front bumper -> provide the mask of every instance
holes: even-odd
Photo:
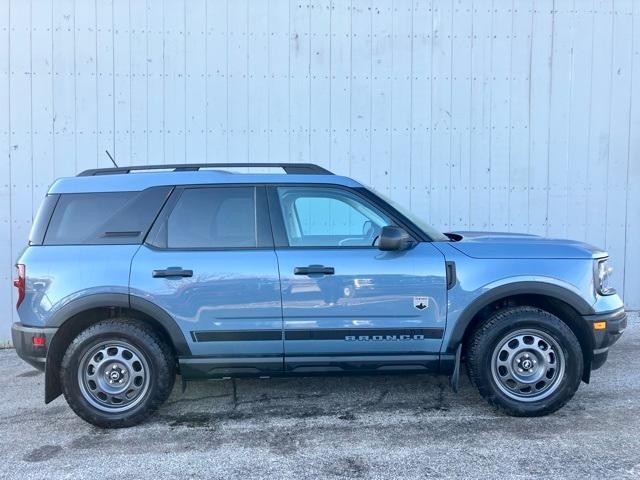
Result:
[[[627,324],[627,316],[623,307],[609,312],[592,315],[584,316],[585,321],[587,321],[593,334],[594,344],[593,354],[591,368],[593,370],[600,368],[605,362],[607,358],[610,346],[614,344],[620,337],[626,328]]]
[[[31,327],[25,326],[20,323],[13,323],[12,328],[12,341],[18,355],[29,364],[40,370],[44,370],[45,366],[48,348],[53,337],[57,331],[57,328],[51,328]],[[45,340],[39,344],[34,344],[34,338],[40,338]]]

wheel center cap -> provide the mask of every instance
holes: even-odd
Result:
[[[120,376],[120,373],[116,371],[112,371],[111,373],[110,371],[110,378],[113,380],[119,380]]]
[[[532,368],[533,364],[531,360],[530,359],[526,359],[522,361],[522,368],[528,370]]]

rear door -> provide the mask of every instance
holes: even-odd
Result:
[[[283,370],[283,350],[281,304],[277,262],[269,223],[265,187],[244,185],[177,187],[132,262],[130,288],[132,298],[139,297],[152,302],[170,314],[184,333],[199,371],[208,376],[272,374]]]
[[[270,189],[270,200],[281,279],[285,341],[285,371],[297,373],[321,371],[396,370],[436,370],[439,363],[439,353],[446,320],[446,277],[444,256],[429,242],[419,242],[410,250],[383,252],[374,245],[383,226],[398,223],[392,216],[352,189],[319,184],[315,185],[284,185]]]

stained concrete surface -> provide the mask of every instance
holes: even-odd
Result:
[[[4,372],[0,396],[0,478],[110,478],[309,479],[370,478],[640,478],[640,317],[635,313],[623,338],[615,345],[605,366],[593,374],[591,385],[582,385],[573,400],[556,414],[539,419],[508,418],[489,407],[464,378],[459,395],[450,391],[446,378],[422,376],[388,376],[211,381],[190,384],[183,395],[178,385],[167,403],[152,418],[140,426],[119,430],[98,430],[75,416],[61,397],[48,405],[43,404],[43,376],[20,360],[12,349],[0,351],[0,369]]]

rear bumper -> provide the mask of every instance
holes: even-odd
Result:
[[[12,326],[12,341],[18,355],[29,364],[40,370],[44,370],[45,366],[48,348],[53,337],[57,331],[57,328],[47,328],[29,327],[25,326],[20,323],[14,323]],[[43,345],[34,345],[33,338],[44,338]]]
[[[594,348],[591,369],[594,370],[601,367],[605,362],[607,358],[610,346],[617,342],[627,326],[627,316],[623,307],[612,311],[594,315],[583,316],[585,320],[589,323],[594,339]],[[603,321],[606,324],[605,328],[596,328],[596,326],[602,326]]]

